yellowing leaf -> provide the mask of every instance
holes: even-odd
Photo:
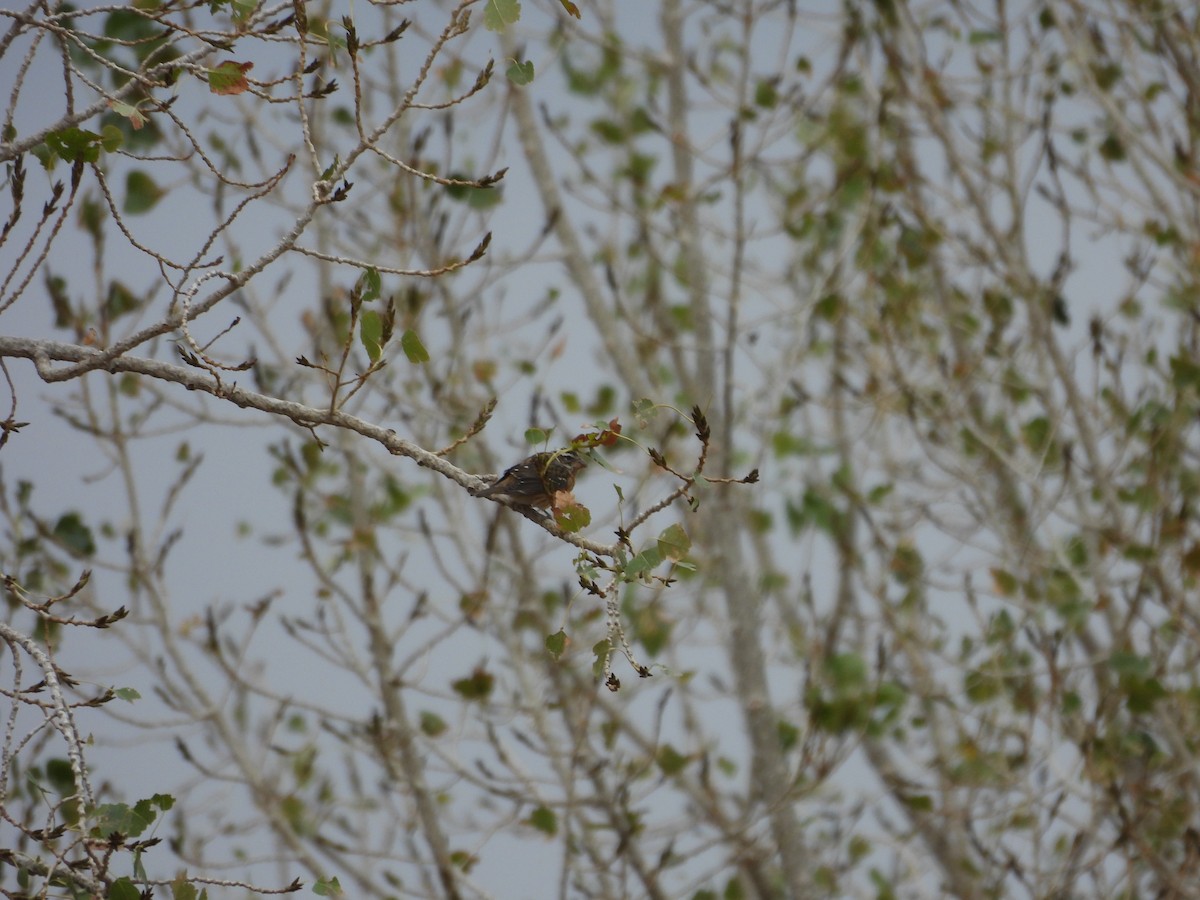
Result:
[[[681,525],[677,523],[671,525],[658,536],[658,549],[666,559],[679,560],[686,556],[690,548],[690,539]]]
[[[588,526],[591,521],[590,510],[576,502],[572,499],[560,504],[565,495],[569,497],[569,492],[559,491],[555,496],[555,505],[553,512],[556,523],[561,530],[571,533],[577,532]]]
[[[245,73],[254,67],[252,62],[239,63],[228,59],[215,68],[208,71],[208,79],[211,92],[218,95],[235,95],[245,92],[249,86]]]
[[[148,120],[146,115],[136,106],[122,101],[112,100],[109,105],[113,112],[129,120],[130,125],[134,130],[138,130],[142,129]]]

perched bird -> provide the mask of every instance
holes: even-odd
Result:
[[[576,473],[588,464],[581,454],[572,450],[535,453],[507,470],[491,485],[477,492],[476,497],[501,497],[516,505],[546,508],[553,507],[556,493],[572,491],[576,478]]]

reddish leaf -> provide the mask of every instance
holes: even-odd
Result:
[[[218,95],[236,95],[244,92],[250,87],[244,74],[254,67],[252,62],[239,63],[231,60],[227,60],[214,69],[208,70],[208,79],[211,92]]]

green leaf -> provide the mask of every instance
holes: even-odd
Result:
[[[1193,575],[1200,574],[1200,543],[1196,543],[1187,551],[1181,556],[1181,561],[1186,571]]]
[[[114,695],[120,699],[131,703],[141,699],[141,695],[136,689],[128,687],[114,689]]]
[[[120,281],[114,280],[109,283],[108,295],[105,300],[104,311],[106,317],[111,322],[128,313],[136,311],[141,305],[141,299]]]
[[[533,61],[514,61],[506,71],[506,76],[510,82],[518,86],[525,86],[533,82],[535,74],[535,69]]]
[[[832,535],[835,525],[840,524],[840,517],[837,509],[827,496],[810,486],[805,491],[799,508],[789,499],[786,504],[786,509],[789,525],[797,532],[809,527],[814,527]]]
[[[1183,355],[1171,356],[1169,362],[1173,385],[1179,390],[1190,388],[1200,390],[1200,365],[1187,356]]]
[[[124,142],[124,135],[119,127],[110,123],[103,127],[100,138],[100,142],[102,149],[106,152],[113,152],[121,147]],[[142,116],[143,121],[146,118]]]
[[[924,575],[924,561],[918,550],[913,545],[906,543],[900,543],[894,550],[889,564],[889,568],[892,575],[901,585],[912,586]]]
[[[229,7],[230,16],[239,23],[245,21],[258,5],[254,0],[209,0],[209,10],[214,13],[223,7]]]
[[[644,550],[631,559],[624,569],[624,576],[627,581],[635,579],[639,576],[656,568],[664,560],[661,550],[656,546]]]
[[[543,805],[536,808],[531,814],[528,823],[536,829],[548,835],[553,836],[557,831],[557,818],[555,812]]]
[[[369,267],[360,275],[359,284],[361,291],[361,302],[368,303],[376,299],[381,296],[382,286],[382,282],[380,274],[374,267]]]
[[[1120,162],[1125,160],[1126,156],[1126,152],[1124,146],[1118,137],[1114,134],[1108,134],[1098,147],[1101,157],[1110,162]]]
[[[138,889],[128,877],[122,877],[115,880],[109,888],[106,896],[108,900],[140,900],[141,895]]]
[[[99,135],[93,132],[73,127],[47,134],[45,144],[57,156],[67,162],[81,160],[85,162],[96,162],[99,158],[101,148]]]
[[[494,686],[494,677],[481,666],[476,668],[469,677],[452,682],[452,689],[466,700],[485,700],[490,694]]]
[[[1003,685],[1000,679],[985,674],[985,673],[975,670],[966,673],[964,677],[964,693],[970,701],[977,704],[989,702],[1000,695]]]
[[[188,881],[185,873],[180,873],[170,885],[172,894],[173,900],[198,900],[198,893],[196,887]]]
[[[1019,586],[1019,581],[1015,576],[1004,570],[992,567],[990,570],[997,593],[1004,597],[1011,597],[1015,595]]]
[[[1118,675],[1130,677],[1145,677],[1151,671],[1152,663],[1149,658],[1126,651],[1115,652],[1110,658],[1109,665]]]
[[[786,431],[778,431],[772,437],[772,449],[774,454],[781,458],[789,456],[805,456],[814,454],[818,450],[811,441],[804,437],[798,436]]]
[[[330,181],[335,173],[341,165],[339,156],[335,154],[333,161],[322,173],[319,180],[324,181]]]
[[[587,404],[586,411],[588,415],[607,419],[611,414],[615,406],[617,395],[615,387],[608,382],[598,387],[593,399]]]
[[[867,497],[868,502],[872,505],[878,505],[892,493],[894,489],[894,484],[890,483],[884,483],[873,488],[868,492]]]
[[[126,373],[119,378],[118,385],[118,390],[122,396],[130,397],[134,397],[138,396],[141,387],[140,376],[130,373]]]
[[[109,211],[107,205],[100,202],[89,195],[82,200],[79,212],[80,223],[98,244],[103,238],[103,224],[107,217]]]
[[[626,165],[620,173],[623,177],[627,177],[640,187],[647,186],[654,169],[657,164],[657,157],[649,154],[634,153],[629,157]],[[687,329],[691,331],[691,325],[687,324]],[[687,316],[691,317],[690,309]]]
[[[97,551],[91,531],[84,523],[78,513],[72,512],[60,517],[53,531],[54,537],[71,551],[81,556],[90,557]]]
[[[977,30],[970,32],[968,39],[969,44],[974,45],[996,42],[1000,40],[1001,36],[999,32],[990,30]]]
[[[91,834],[98,837],[104,837],[115,831],[127,837],[138,837],[152,824],[157,816],[156,806],[159,810],[168,811],[174,804],[174,798],[169,795],[157,794],[150,798],[139,800],[132,808],[123,803],[103,804],[95,808],[88,817],[91,822]]]
[[[689,761],[688,757],[679,754],[669,743],[659,749],[656,755],[656,762],[665,775],[677,774],[684,769]]]
[[[1037,416],[1022,425],[1022,436],[1027,447],[1035,454],[1043,454],[1049,446],[1052,438],[1053,428],[1049,420],[1044,416]]]
[[[518,0],[486,0],[484,12],[484,24],[489,31],[502,32],[510,25],[519,20],[521,8]]]
[[[455,183],[445,185],[445,190],[448,196],[457,201],[465,201],[469,199],[470,194],[479,189],[469,184]],[[447,176],[457,182],[470,181],[470,176],[464,172],[453,171]]]
[[[1118,63],[1110,62],[1103,65],[1093,65],[1091,69],[1100,90],[1107,93],[1117,84],[1123,75],[1123,69]]]
[[[110,101],[109,105],[114,113],[128,120],[131,127],[135,130],[139,130],[144,127],[148,120],[146,116],[137,106],[121,101]],[[104,127],[104,131],[111,129],[115,130],[119,139],[123,140],[120,130],[111,124]],[[109,151],[113,149],[105,145],[104,150]]]
[[[1157,678],[1132,680],[1127,683],[1123,681],[1122,685],[1126,690],[1126,706],[1132,713],[1139,714],[1150,713],[1158,701],[1168,697],[1168,692]]]
[[[305,465],[307,471],[311,472],[316,470],[321,464],[322,445],[315,441],[307,441],[300,447],[300,456]]]
[[[571,503],[563,507],[554,509],[554,518],[559,528],[568,533],[576,533],[589,525],[591,521],[590,509],[577,503]]]
[[[422,711],[419,718],[421,731],[426,735],[434,738],[438,737],[446,731],[448,727],[444,720],[435,713],[427,711]]]
[[[290,828],[299,835],[311,835],[314,829],[312,824],[313,814],[305,800],[294,793],[290,793],[282,798],[279,805],[280,812]]]
[[[630,559],[624,570],[625,580],[631,580],[657,567],[664,560],[658,546],[646,548]]]
[[[853,653],[843,653],[830,658],[827,662],[825,667],[837,689],[841,691],[857,690],[866,684],[868,675],[868,666],[862,657]]]
[[[325,38],[329,47],[335,52],[340,50],[345,51],[348,47],[347,39],[341,34],[327,28],[324,33]]]
[[[625,128],[620,124],[610,119],[602,118],[593,121],[589,126],[592,132],[603,141],[611,145],[623,144],[627,136]]]
[[[127,9],[117,9],[105,18],[103,32],[106,37],[114,38],[122,41],[139,42],[158,36],[161,32],[151,19],[144,15],[140,14],[133,8]]]
[[[667,617],[661,604],[652,602],[639,606],[634,600],[632,592],[627,592],[623,608],[624,613],[635,639],[640,642],[651,657],[657,656],[670,638],[672,631],[672,623]]]
[[[642,398],[634,401],[631,405],[633,414],[637,422],[638,428],[643,428],[647,427],[649,420],[657,414],[657,410],[655,402],[648,398]]]
[[[570,0],[560,0],[561,4],[567,12],[569,14],[578,19],[581,18],[581,14],[577,6]]]
[[[681,525],[675,522],[658,535],[658,549],[664,558],[677,561],[685,558],[690,549],[690,539]]]
[[[360,340],[372,363],[378,361],[382,352],[382,333],[383,329],[382,318],[377,310],[368,310],[361,314],[360,325]]]
[[[556,659],[560,658],[566,647],[568,640],[567,636],[561,628],[559,631],[546,637],[545,644],[547,651]]]
[[[415,364],[422,364],[429,361],[430,356],[416,332],[408,328],[401,337],[401,347],[409,361]]]
[[[68,327],[74,319],[66,281],[62,276],[54,275],[47,272],[45,276],[45,290],[50,300],[54,316],[54,327],[59,328]]]
[[[612,643],[606,638],[594,644],[592,649],[594,654],[593,673],[598,679],[604,675],[604,669],[612,652]]]
[[[761,107],[768,108],[773,108],[779,103],[778,86],[778,78],[765,78],[759,80],[756,86],[754,100],[755,104]]]
[[[817,302],[814,308],[814,314],[828,321],[834,321],[844,308],[844,304],[842,296],[836,293],[832,293],[824,296]]]
[[[53,171],[59,159],[58,154],[50,147],[48,143],[42,143],[32,148],[31,152],[35,158],[39,161],[45,171],[49,173]]]
[[[76,788],[74,773],[68,760],[60,758],[52,758],[46,764],[46,776],[49,783],[56,793],[62,796],[69,796],[75,794]]]
[[[314,893],[320,896],[329,896],[333,897],[342,896],[344,892],[337,878],[334,877],[330,879],[319,879],[314,882],[312,889]]]
[[[482,211],[498,205],[503,199],[503,191],[495,186],[490,186],[482,188],[469,188],[466,197],[468,206],[473,209]]]
[[[932,800],[928,795],[909,795],[901,798],[905,804],[915,811],[922,812],[931,812],[934,807]]]
[[[147,212],[155,206],[165,193],[148,174],[139,170],[128,172],[126,180],[126,196],[124,206],[124,211],[129,214],[139,214]]]

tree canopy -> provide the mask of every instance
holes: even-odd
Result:
[[[0,558],[5,588],[0,887],[10,897],[269,895],[300,890],[363,897],[1192,896],[1200,863],[1199,527],[1191,508],[1200,490],[1200,11],[1183,2],[681,2],[438,0],[363,3],[144,0],[82,7],[39,1],[0,13],[5,208],[0,208]],[[573,488],[548,490],[544,509],[478,493],[525,456],[572,450],[590,462]]]

